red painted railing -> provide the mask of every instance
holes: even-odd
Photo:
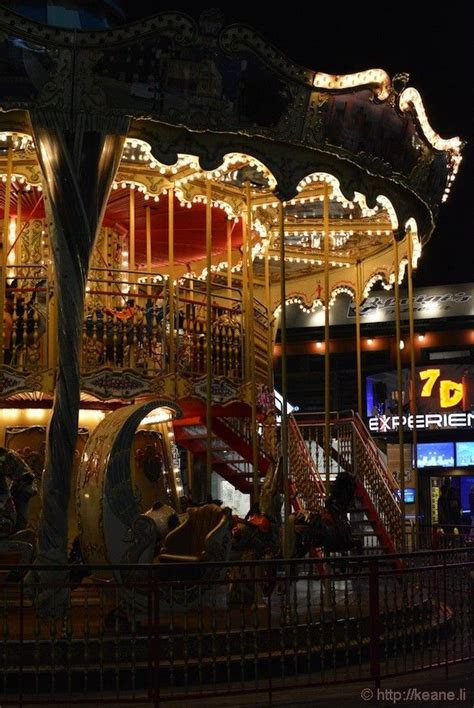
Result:
[[[402,545],[402,522],[400,505],[396,494],[397,482],[383,461],[377,447],[372,439],[359,415],[351,411],[339,413],[332,413],[330,417],[330,435],[331,441],[329,466],[332,477],[340,470],[348,472],[354,476],[357,486],[357,493],[369,522],[373,527],[381,547],[387,552],[401,551]],[[315,415],[297,415],[297,422],[306,446],[310,451],[316,467],[323,471],[326,466],[323,440],[325,421],[324,413]]]
[[[94,578],[100,568],[79,566],[34,568],[42,573],[42,581],[23,580],[27,567],[0,566],[0,609],[2,641],[0,656],[0,701],[2,705],[131,704],[141,702],[157,706],[166,701],[218,700],[234,695],[260,696],[270,706],[276,692],[290,705],[298,688],[298,699],[325,700],[316,692],[330,685],[354,684],[350,705],[358,703],[359,697],[376,696],[380,681],[398,676],[396,685],[423,686],[422,677],[414,679],[412,674],[431,669],[429,689],[442,688],[451,665],[474,660],[474,627],[472,607],[474,588],[474,546],[401,555],[396,569],[388,556],[277,561],[106,566],[116,577],[108,583]],[[54,617],[40,617],[37,602],[53,587],[70,592],[56,595],[66,600],[62,610]],[[91,574],[78,586],[78,572]],[[13,569],[17,575],[16,580],[6,575]]]

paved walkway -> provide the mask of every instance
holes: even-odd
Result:
[[[378,691],[373,686],[362,683],[336,686],[327,686],[312,688],[302,688],[274,692],[270,703],[268,694],[212,698],[178,701],[167,701],[159,703],[159,708],[268,708],[273,707],[286,708],[380,708],[398,706],[404,708],[446,708],[450,705],[454,708],[474,708],[474,662],[468,662],[450,668],[448,678],[443,670],[432,670],[385,680]],[[124,705],[132,705],[137,708],[155,708],[152,703],[137,702]],[[67,702],[50,704],[62,708],[68,708],[73,704]],[[90,708],[91,704],[75,704],[76,708]],[[451,701],[442,692],[453,692],[454,696]],[[422,692],[428,692],[430,696],[423,696]],[[364,701],[362,694],[366,697]]]

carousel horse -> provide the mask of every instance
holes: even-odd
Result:
[[[0,447],[0,556],[5,563],[28,564],[32,562],[34,554],[35,541],[33,532],[27,528],[27,513],[28,505],[32,497],[38,493],[35,476],[29,467],[15,451]]]
[[[266,558],[281,557],[281,497],[279,490],[281,483],[281,465],[278,465],[274,472],[267,473],[261,488],[259,500],[251,508],[243,522],[239,522],[232,528],[232,535],[233,539],[231,553],[232,559],[247,560],[254,560]]]
[[[325,554],[333,552],[347,553],[354,550],[358,555],[362,551],[361,542],[354,538],[349,520],[347,515],[353,504],[355,493],[355,484],[354,479],[348,472],[340,472],[331,484],[330,493],[325,503],[325,508],[319,511],[299,511],[294,514],[290,515],[290,525],[294,530],[294,557],[302,558],[308,554],[312,548],[322,548]]]
[[[347,515],[355,497],[355,483],[353,477],[345,472],[340,472],[331,485],[330,494],[326,500],[324,509],[316,511],[299,511],[290,515],[289,523],[290,541],[290,558],[303,558],[313,549],[320,548],[327,554],[333,552],[346,553],[352,551],[361,552],[361,544],[353,535]],[[279,467],[276,472],[267,475],[263,484],[259,502],[253,505],[245,520],[233,527],[232,559],[237,560],[258,560],[282,557],[281,499],[279,491],[280,483]],[[270,593],[274,584],[268,577],[265,582]]]
[[[281,533],[281,497],[279,490],[281,483],[281,463],[275,469],[271,469],[266,475],[260,493],[259,501],[254,503],[243,521],[237,521],[232,530],[231,560],[251,561],[256,560],[280,558],[282,554]],[[258,604],[258,589],[255,580],[255,569],[251,566],[241,566],[230,570],[230,580],[229,599],[232,604],[241,604],[247,602]],[[272,591],[275,584],[275,578],[266,576],[262,580],[263,591],[268,593]]]

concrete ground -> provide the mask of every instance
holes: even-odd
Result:
[[[400,677],[384,680],[378,690],[368,683],[359,683],[309,688],[299,688],[274,692],[270,701],[268,693],[240,696],[165,701],[155,704],[139,701],[122,704],[132,705],[138,708],[224,708],[328,708],[380,708],[398,706],[405,708],[446,708],[450,706],[454,708],[474,708],[474,661],[450,667],[447,678],[444,669],[431,670]],[[95,704],[67,703],[50,703],[65,708],[73,705],[79,708],[87,708]],[[118,703],[109,703],[109,705],[123,705]],[[97,696],[97,705],[101,697]],[[455,694],[450,697],[448,692]]]

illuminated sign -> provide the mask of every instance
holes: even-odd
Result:
[[[447,429],[472,428],[474,425],[474,412],[455,412],[453,413],[442,413],[418,414],[414,416],[410,414],[402,416],[402,426],[411,430],[415,429]],[[370,432],[392,432],[399,430],[400,418],[398,415],[382,415],[370,417],[368,422]]]
[[[474,388],[474,377],[472,367],[464,365],[447,365],[439,367],[417,368],[414,387],[411,382],[409,369],[402,372],[402,415],[400,419],[398,401],[399,396],[396,372],[388,372],[367,377],[367,413],[369,428],[372,432],[389,433],[398,430],[400,426],[408,430],[419,429],[472,429],[474,419],[474,402],[470,403]],[[412,416],[414,392],[416,397],[416,416]]]
[[[413,306],[415,320],[427,320],[439,318],[462,317],[468,318],[474,316],[474,285],[470,283],[461,285],[449,286],[437,286],[415,289],[413,300]],[[360,306],[361,325],[372,323],[378,324],[395,320],[395,297],[384,290],[378,290],[374,289]],[[310,313],[303,312],[298,304],[294,304],[287,307],[287,328],[324,327],[324,311],[321,307]],[[341,293],[336,299],[330,311],[331,325],[353,327],[356,315],[355,304],[350,296]],[[400,314],[402,320],[408,320],[409,316],[408,305],[409,301],[407,295],[404,291],[400,291]]]
[[[464,387],[462,382],[456,382],[446,379],[439,381],[439,402],[441,408],[446,408],[453,407],[459,404],[463,400]],[[425,382],[420,393],[421,397],[430,397],[433,393],[433,387],[441,375],[441,370],[438,368],[431,368],[419,372],[419,378]]]

